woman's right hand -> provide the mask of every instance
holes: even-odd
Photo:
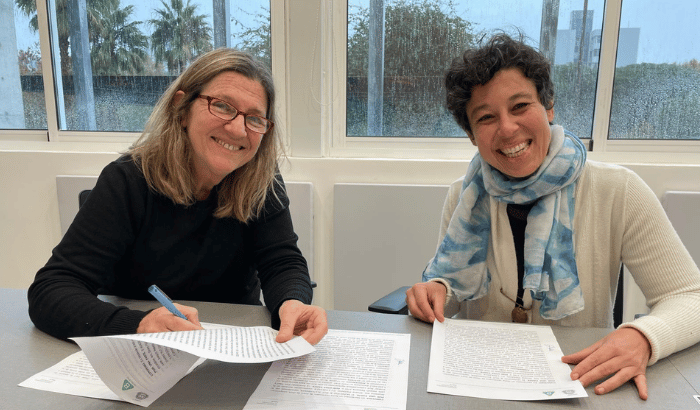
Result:
[[[184,314],[188,319],[188,321],[174,315],[164,307],[157,308],[146,315],[141,321],[137,329],[137,333],[150,333],[176,331],[201,330],[202,328],[198,318],[198,312],[195,308],[178,304],[175,304],[178,310]]]
[[[442,283],[434,281],[418,283],[406,291],[406,301],[411,315],[425,322],[433,323],[436,318],[440,322],[444,322],[444,307],[446,300],[447,289]]]

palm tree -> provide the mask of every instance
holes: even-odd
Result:
[[[57,0],[55,3],[57,20],[56,25],[58,36],[58,44],[61,63],[61,71],[65,76],[71,72],[69,43],[70,31],[68,16],[68,0]],[[38,21],[36,5],[36,0],[15,0],[17,7],[26,17],[30,18],[29,25],[34,32],[38,31]],[[87,0],[88,20],[91,20],[90,15],[91,6],[96,0]]]
[[[207,15],[197,15],[197,5],[191,5],[189,0],[185,3],[181,0],[170,0],[170,5],[162,0],[163,9],[154,10],[160,17],[148,21],[155,28],[151,36],[151,47],[156,63],[165,62],[169,72],[174,75],[180,74],[197,56],[212,49],[212,29],[206,21]]]
[[[115,75],[139,73],[144,71],[148,58],[147,52],[148,44],[148,38],[137,28],[141,21],[128,22],[133,12],[132,4],[120,9],[120,0],[104,0],[93,9],[94,17],[90,29],[91,57],[93,75]]]

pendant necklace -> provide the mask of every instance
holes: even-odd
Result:
[[[505,293],[501,287],[501,293],[507,298],[512,301],[515,305],[511,312],[511,316],[512,322],[519,323],[527,323],[528,319],[528,312],[532,308],[525,308],[523,303],[522,296],[524,292],[521,285],[519,285],[518,296],[516,300],[514,300]]]
[[[527,323],[528,319],[528,312],[532,307],[525,309],[523,299],[524,291],[523,285],[524,273],[524,240],[528,214],[533,204],[522,205],[512,204],[508,204],[507,208],[507,212],[513,235],[517,264],[518,288],[516,300],[514,300],[504,293],[502,287],[500,292],[516,305],[511,312],[511,316],[512,322],[519,323]]]

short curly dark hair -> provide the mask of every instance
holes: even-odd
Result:
[[[554,99],[554,89],[551,77],[551,64],[540,52],[525,44],[521,35],[519,40],[515,40],[505,33],[500,33],[491,37],[484,45],[474,48],[467,49],[462,55],[454,59],[446,74],[445,79],[447,109],[453,116],[460,127],[472,137],[471,127],[466,112],[466,107],[471,98],[474,86],[487,84],[499,70],[516,67],[521,70],[524,76],[533,81],[536,87],[539,100],[546,109],[553,109]]]

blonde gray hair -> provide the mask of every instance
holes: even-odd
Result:
[[[169,87],[159,100],[149,118],[141,136],[128,151],[141,169],[150,188],[179,204],[189,206],[196,202],[192,147],[182,121],[188,114],[193,102],[212,79],[223,72],[236,72],[261,84],[267,96],[267,118],[275,123],[275,95],[272,77],[268,69],[249,54],[234,49],[220,48],[204,54],[191,64]],[[274,188],[277,163],[283,152],[274,125],[262,138],[258,151],[250,161],[224,178],[219,185],[218,205],[213,216],[220,218],[232,217],[242,222],[247,222],[260,215],[269,193],[276,197]],[[184,91],[182,98],[175,99],[177,91]]]

